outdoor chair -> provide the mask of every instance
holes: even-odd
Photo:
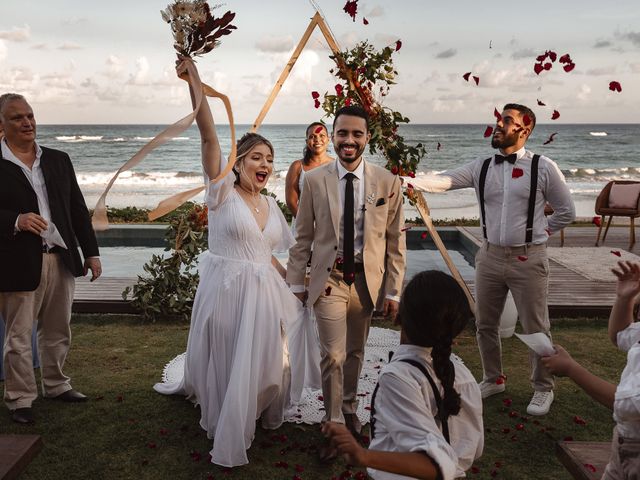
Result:
[[[548,203],[546,203],[544,209],[544,214],[545,216],[549,216],[553,214],[554,210],[552,206]],[[560,247],[564,247],[565,236],[564,229],[561,229],[560,234]]]
[[[606,216],[609,216],[602,241],[603,245],[604,244],[613,216],[629,217],[630,221],[630,242],[629,249],[630,251],[635,243],[635,228],[634,219],[640,216],[640,182],[636,181],[620,180],[613,180],[606,185],[597,197],[595,207],[595,214],[602,216],[595,245],[598,246],[602,229]]]

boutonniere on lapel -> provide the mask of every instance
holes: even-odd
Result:
[[[512,173],[512,178],[516,179],[522,177],[524,174],[523,170],[520,168],[513,168]]]
[[[375,206],[377,207],[380,206],[384,205],[386,202],[386,200],[382,197],[380,197],[376,202]]]
[[[366,198],[366,202],[370,204],[373,204],[376,195],[375,192],[374,193],[370,193]]]

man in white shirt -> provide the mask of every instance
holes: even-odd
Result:
[[[483,366],[483,379],[480,385],[483,398],[503,392],[506,378],[502,369],[499,321],[508,291],[512,293],[524,333],[542,332],[550,336],[547,301],[549,267],[546,249],[547,238],[570,224],[575,218],[575,207],[564,178],[556,163],[544,156],[535,155],[524,147],[535,125],[535,114],[527,106],[507,103],[497,121],[491,144],[499,153],[488,158],[482,157],[457,169],[410,180],[416,189],[432,192],[471,187],[475,188],[480,205],[480,215],[485,241],[476,256],[476,313],[477,338]],[[553,402],[553,377],[543,366],[538,355],[530,351],[531,382],[535,393],[526,411],[531,415],[545,415]],[[547,219],[544,214],[544,207],[547,202],[553,207],[554,213]],[[535,195],[530,195],[534,186]]]
[[[3,269],[0,278],[0,313],[6,324],[4,351],[5,384],[4,399],[13,421],[23,424],[34,423],[32,404],[38,394],[32,362],[31,336],[33,328],[37,326],[43,396],[67,402],[85,402],[88,398],[72,388],[69,379],[62,370],[70,345],[70,320],[76,276],[85,275],[91,269],[93,281],[101,275],[101,268],[98,247],[86,206],[78,185],[71,161],[66,153],[40,146],[36,141],[36,124],[33,111],[23,96],[16,94],[0,95],[0,124],[5,136],[0,143],[0,261]],[[78,251],[80,245],[85,259],[83,264]]]
[[[359,105],[339,109],[334,119],[332,138],[338,159],[306,173],[296,223],[296,244],[289,251],[287,281],[298,298],[314,307],[321,347],[321,369],[325,413],[324,420],[346,424],[355,434],[359,433],[361,427],[356,415],[358,402],[357,389],[373,307],[382,303],[385,314],[395,318],[405,270],[405,237],[402,229],[404,222],[399,178],[382,168],[365,161],[362,156],[370,137],[367,114]],[[305,275],[313,244],[309,286],[305,288]],[[335,452],[325,452],[322,459],[329,460]]]

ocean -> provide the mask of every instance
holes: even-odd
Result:
[[[593,217],[596,196],[610,179],[640,180],[640,124],[588,124],[562,125],[544,124],[537,126],[527,145],[528,149],[547,156],[557,162],[574,196],[578,217]],[[107,183],[116,170],[166,126],[159,125],[38,125],[38,142],[44,146],[66,151],[72,159],[79,184],[89,207],[93,207]],[[181,135],[156,150],[134,169],[121,175],[107,198],[107,204],[112,207],[153,207],[162,199],[177,192],[199,186],[203,180],[199,155],[199,133],[193,125]],[[492,154],[489,139],[482,138],[486,125],[415,125],[401,126],[400,133],[412,144],[420,142],[426,145],[428,153],[421,163],[418,174],[443,171],[461,165],[481,156],[486,157]],[[263,125],[259,132],[273,143],[275,151],[275,169],[267,187],[283,201],[285,176],[291,161],[301,158],[304,145],[305,125]],[[471,188],[460,191],[426,195],[433,219],[478,217],[477,201]],[[217,127],[223,152],[229,153],[230,134],[228,126]],[[384,159],[367,154],[366,158],[378,164],[385,164]],[[238,136],[250,129],[249,125],[237,125]],[[552,133],[557,133],[552,144],[542,145]],[[415,210],[407,209],[407,219],[417,216]]]

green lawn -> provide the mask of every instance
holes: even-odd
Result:
[[[317,426],[284,425],[275,434],[258,428],[247,466],[226,470],[208,463],[206,457],[212,445],[198,425],[199,411],[183,398],[158,395],[150,388],[157,381],[166,362],[185,349],[188,325],[144,324],[136,317],[108,316],[74,317],[72,346],[65,372],[72,377],[74,387],[92,397],[88,404],[65,404],[39,399],[34,405],[38,423],[30,428],[11,423],[7,411],[0,417],[0,432],[40,434],[45,446],[21,479],[207,479],[211,478],[260,479],[313,479],[350,478],[342,460],[328,467],[316,462],[316,449],[323,441]],[[483,457],[475,464],[481,471],[469,478],[488,479],[494,469],[500,479],[570,479],[554,455],[555,440],[571,437],[575,440],[609,440],[613,423],[610,412],[592,401],[568,380],[559,379],[556,400],[549,415],[538,420],[523,416],[531,393],[528,383],[528,366],[525,348],[515,337],[502,342],[507,377],[507,392],[485,401],[485,447]],[[555,321],[552,331],[556,342],[562,344],[580,361],[597,374],[617,383],[626,358],[608,342],[605,321],[581,320]],[[482,371],[473,333],[469,328],[459,339],[455,351],[478,377]],[[575,423],[575,415],[585,420],[586,426]],[[513,401],[509,409],[503,404],[506,399]],[[516,424],[523,424],[524,430],[516,430]],[[360,469],[351,468],[353,476]]]

